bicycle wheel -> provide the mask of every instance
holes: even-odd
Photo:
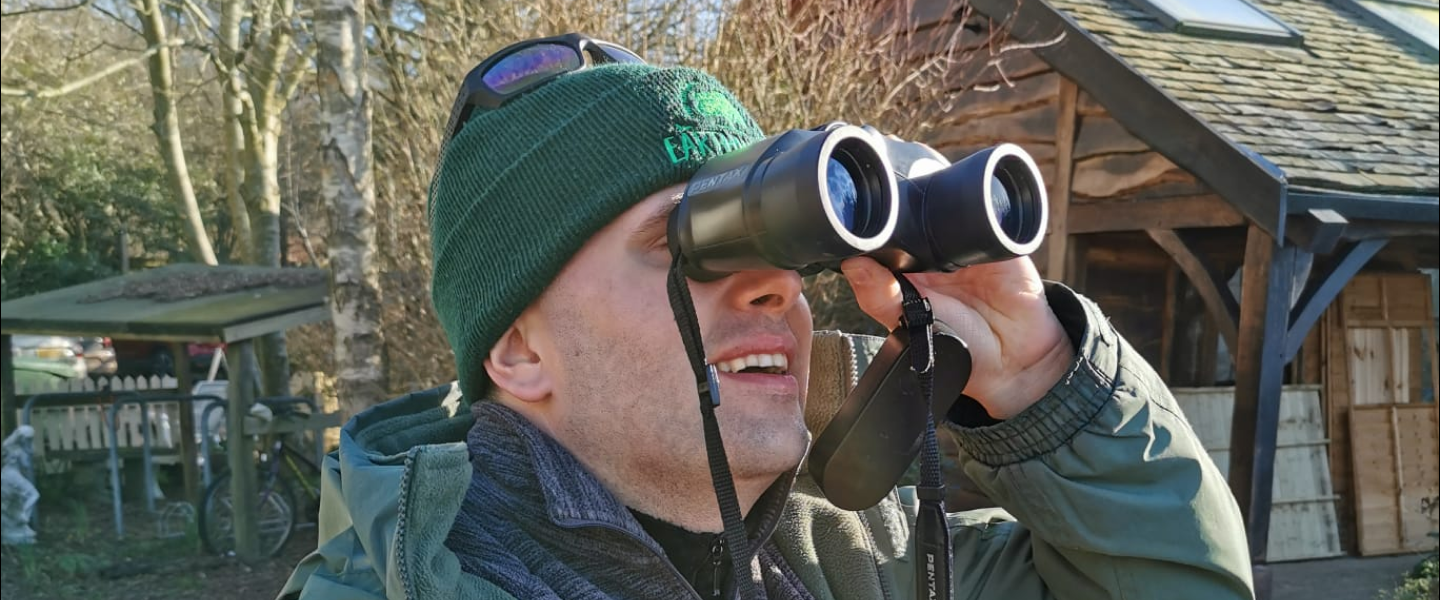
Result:
[[[295,526],[296,514],[293,494],[288,482],[278,477],[268,479],[262,475],[258,482],[260,488],[257,493],[257,527],[259,531],[259,548],[263,556],[273,556],[279,553],[291,535]],[[226,472],[215,479],[206,491],[197,523],[202,541],[207,552],[220,555],[233,555],[235,548],[234,519],[234,506],[230,483],[231,473]]]

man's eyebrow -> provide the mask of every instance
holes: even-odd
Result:
[[[662,236],[668,228],[668,223],[671,215],[683,197],[683,192],[677,192],[669,200],[658,207],[633,231],[630,238],[647,243],[652,242]]]

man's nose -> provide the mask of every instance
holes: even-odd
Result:
[[[722,280],[726,286],[726,299],[738,311],[759,311],[776,314],[782,314],[789,310],[797,301],[802,291],[801,278],[796,271],[775,269],[737,272]]]

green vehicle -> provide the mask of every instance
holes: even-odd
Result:
[[[15,356],[11,358],[13,365],[16,390],[42,389],[47,388],[53,383],[59,380],[78,379],[86,376],[85,372],[74,364],[30,356]]]

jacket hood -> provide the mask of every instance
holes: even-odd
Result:
[[[338,449],[327,456],[322,469],[321,506],[318,528],[320,547],[301,562],[279,596],[292,599],[303,590],[325,598],[327,584],[344,590],[349,598],[361,590],[377,598],[510,598],[489,584],[461,573],[457,557],[444,546],[445,537],[458,512],[472,470],[464,438],[474,419],[457,386],[453,383],[394,399],[358,414],[341,429]]]

